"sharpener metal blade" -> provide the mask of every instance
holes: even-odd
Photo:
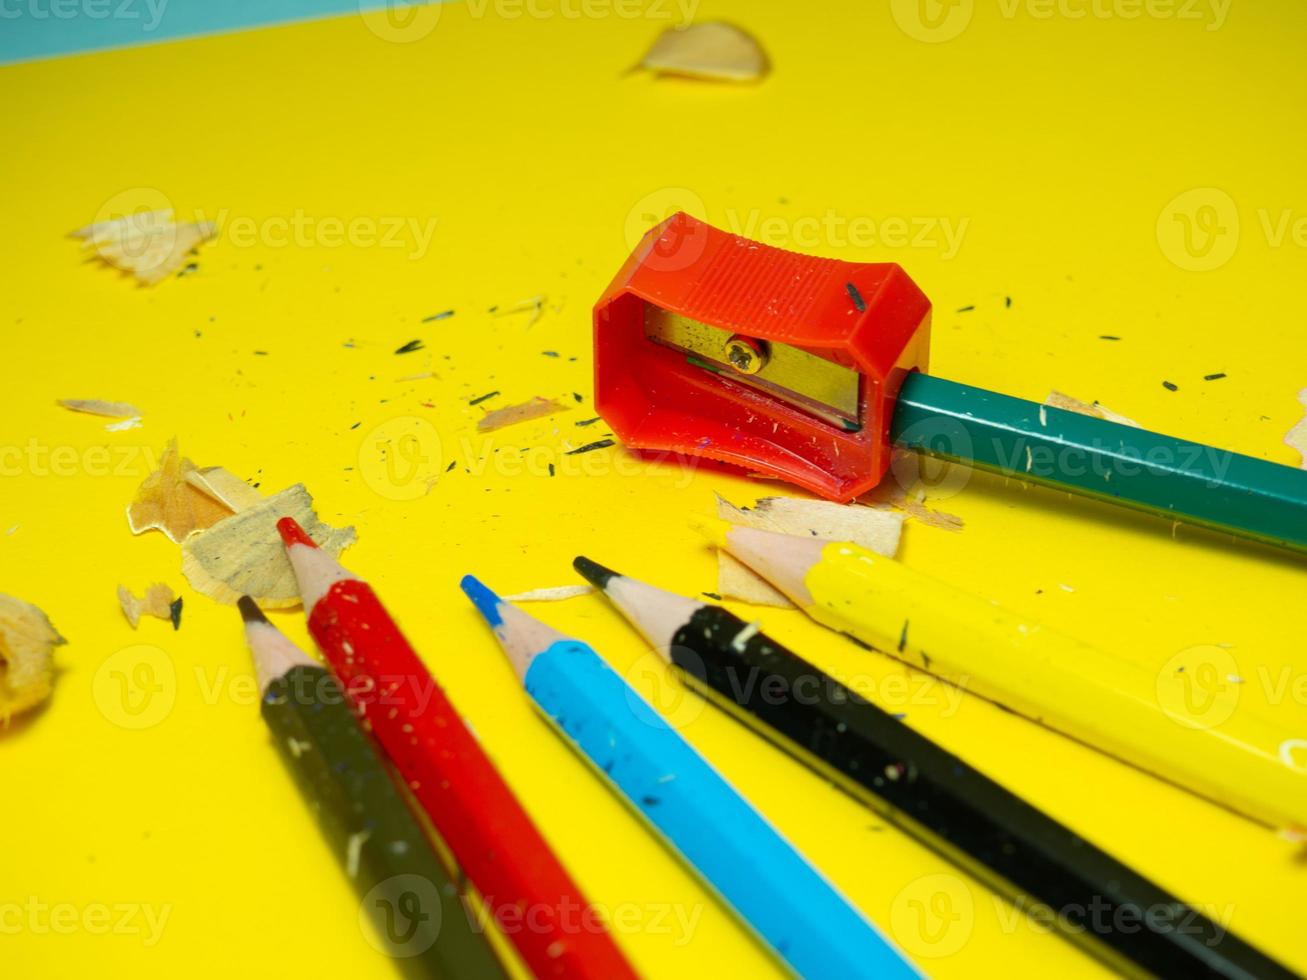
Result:
[[[685,353],[700,367],[728,379],[771,394],[800,409],[846,431],[861,429],[860,408],[861,377],[856,371],[789,345],[771,342],[767,346],[768,355],[764,366],[752,374],[739,373],[727,358],[726,348],[729,341],[740,333],[693,320],[646,303],[645,312],[645,333],[650,340]]]

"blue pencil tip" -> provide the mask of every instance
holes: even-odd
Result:
[[[502,617],[499,608],[502,603],[497,595],[472,575],[465,575],[460,583],[461,588],[478,610],[492,627],[496,627],[502,623]]]

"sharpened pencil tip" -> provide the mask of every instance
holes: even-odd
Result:
[[[296,544],[302,544],[316,549],[318,546],[293,517],[283,517],[278,521],[276,527],[286,547]]]
[[[618,573],[583,556],[577,556],[573,562],[573,567],[583,578],[601,590],[606,590],[610,581],[614,578],[621,577]]]
[[[248,594],[240,597],[237,604],[244,622],[258,622],[267,623],[268,621],[266,617],[255,601]]]
[[[504,621],[500,611],[501,601],[497,595],[472,575],[465,575],[460,583],[460,587],[493,629]]]

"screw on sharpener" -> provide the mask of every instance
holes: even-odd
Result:
[[[757,375],[766,364],[769,356],[765,345],[758,341],[737,335],[729,339],[725,346],[726,359],[734,370],[743,375]]]
[[[679,212],[648,233],[595,307],[596,408],[626,446],[715,458],[789,481],[832,499],[849,500],[878,484],[890,462],[889,425],[898,389],[910,371],[926,369],[931,303],[897,264],[853,263],[801,255],[751,242]]]

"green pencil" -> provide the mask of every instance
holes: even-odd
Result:
[[[459,889],[354,716],[336,679],[275,628],[248,596],[238,602],[262,694],[261,711],[284,760],[316,816],[324,834],[363,900],[362,914],[375,926],[375,947],[389,956],[406,976],[417,978],[507,978],[484,933],[471,923]]]

